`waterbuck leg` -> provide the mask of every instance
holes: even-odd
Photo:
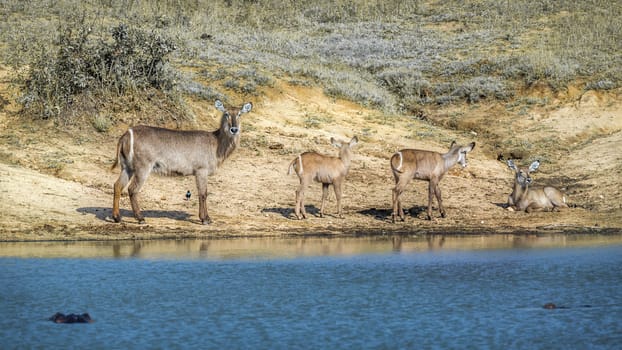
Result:
[[[342,195],[342,189],[341,187],[342,183],[341,181],[337,181],[333,183],[334,190],[336,197],[337,204],[338,210],[338,216],[343,219],[344,217],[342,213],[342,201],[341,203]]]
[[[392,191],[392,223],[396,223],[396,217],[398,213],[399,203],[399,198],[400,192],[399,194],[398,190],[396,186]]]
[[[199,195],[199,219],[203,225],[210,224],[212,221],[208,214],[207,205],[206,203],[208,191],[207,186],[207,173],[198,172],[195,177],[197,186],[197,190]]]
[[[298,220],[299,219],[306,218],[304,207],[303,199],[304,195],[304,186],[302,183],[296,191],[296,199],[295,214]]]
[[[141,213],[141,211],[138,202],[139,193],[141,188],[145,182],[148,176],[149,172],[146,172],[146,175],[142,173],[137,172],[132,179],[128,188],[128,191],[131,203],[132,208],[134,215],[137,220],[139,224],[144,224],[145,220]]]
[[[130,176],[129,172],[125,169],[123,169],[118,179],[114,185],[114,191],[113,204],[112,217],[115,222],[119,223],[121,220],[119,205],[121,194],[123,190],[127,185],[129,181]]]
[[[306,219],[307,218],[306,211],[304,203],[304,188],[301,188],[299,192],[300,201],[299,206],[300,204],[300,210],[302,217],[302,218]],[[303,185],[300,186],[303,187]]]
[[[400,199],[401,196],[403,191],[397,188],[397,186],[392,190],[393,196],[393,212],[391,215],[391,220],[394,224],[396,220],[398,216],[399,216],[402,221],[404,221],[404,212],[402,209],[402,202]]]
[[[210,217],[209,217],[206,203],[207,195],[207,191],[206,191],[199,194],[199,217],[202,224],[205,225],[209,224],[212,222]]]
[[[433,219],[432,218],[432,204],[435,190],[436,184],[431,181],[429,182],[428,199],[428,204],[427,215],[426,219],[429,220]]]
[[[442,201],[441,192],[440,188],[438,184],[436,184],[435,189],[435,193],[436,197],[439,207],[439,211],[441,215],[442,219],[446,217],[446,213],[443,206]]]
[[[325,202],[328,196],[329,192],[329,184],[327,183],[322,183],[322,198],[320,210],[320,217],[323,218],[324,214]]]
[[[297,219],[301,219],[300,208],[300,188],[298,188],[295,192],[295,207],[294,212]]]
[[[402,222],[405,220],[404,213],[402,207],[401,200],[401,196],[409,182],[409,180],[403,181],[399,178],[396,177],[396,184],[392,192],[393,205],[392,222],[395,223],[398,214]]]

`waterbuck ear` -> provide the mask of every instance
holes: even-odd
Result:
[[[507,164],[509,168],[515,171],[517,171],[517,168],[512,159],[511,159],[507,161]]]
[[[248,103],[244,104],[240,112],[241,113],[246,113],[250,112],[252,108],[252,103],[250,102],[246,102]]]
[[[451,149],[456,145],[456,141],[454,140],[453,140],[450,146],[450,150]]]
[[[466,152],[469,152],[473,150],[476,144],[475,142],[471,142],[469,145],[470,149]]]
[[[338,148],[341,148],[342,146],[341,142],[338,141],[332,137],[331,136],[331,140],[330,141],[332,145]]]
[[[350,140],[349,145],[351,147],[355,146],[358,142],[358,140],[357,136],[355,136]]]
[[[215,105],[216,109],[222,112],[225,112],[226,110],[223,104],[220,100],[217,99],[215,102]]]
[[[540,164],[539,160],[534,161],[530,166],[529,169],[530,172],[536,171],[539,168]]]

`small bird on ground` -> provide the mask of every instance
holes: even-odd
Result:
[[[186,200],[190,200],[191,194],[190,190],[189,189],[186,193],[185,198],[186,196]]]

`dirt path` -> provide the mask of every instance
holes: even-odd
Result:
[[[194,178],[150,177],[143,191],[141,203],[148,225],[138,225],[132,216],[127,195],[123,196],[121,204],[124,223],[111,223],[112,185],[119,173],[110,171],[117,137],[125,130],[122,125],[106,134],[95,134],[93,130],[60,132],[47,122],[23,123],[14,116],[15,106],[5,101],[0,111],[0,240],[154,239],[161,238],[320,234],[349,235],[361,234],[500,233],[517,234],[547,232],[619,232],[622,228],[622,120],[620,92],[601,95],[590,93],[574,99],[560,100],[555,108],[533,108],[518,121],[514,112],[503,112],[501,105],[479,106],[471,116],[472,106],[464,106],[463,120],[475,127],[452,130],[441,127],[444,110],[429,111],[433,122],[405,117],[388,118],[350,103],[329,99],[318,89],[279,86],[254,102],[254,109],[244,120],[241,146],[209,180],[208,208],[214,223],[208,226],[198,225],[198,203],[194,195],[189,202],[183,199],[187,190],[195,191]],[[424,221],[428,184],[415,181],[404,197],[405,206],[411,209],[406,222],[390,223],[392,176],[387,162],[391,154],[401,148],[421,148],[445,152],[452,139],[462,143],[474,141],[478,144],[469,157],[469,168],[453,168],[440,184],[448,217]],[[306,202],[311,218],[300,221],[294,219],[293,208],[297,176],[286,176],[288,163],[300,152],[310,150],[333,154],[337,151],[329,145],[330,136],[348,140],[353,135],[360,137],[344,192],[345,219],[337,219],[333,193],[324,219],[317,216],[322,187],[316,183],[307,191]],[[514,137],[530,142],[524,162],[539,154],[545,154],[539,174],[533,175],[538,183],[549,183],[566,188],[574,208],[560,212],[518,213],[502,208],[511,190],[512,174],[504,163],[497,160],[498,151],[489,135],[504,135],[505,130],[514,130]],[[215,129],[218,116],[210,101],[190,102],[197,117],[196,128]],[[6,82],[0,82],[0,94],[8,101]]]

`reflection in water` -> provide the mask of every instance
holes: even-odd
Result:
[[[445,236],[443,235],[429,235],[425,237],[428,244],[428,249],[431,250],[438,249],[442,248],[445,242]]]
[[[131,257],[140,257],[140,252],[141,248],[144,243],[145,242],[139,241],[133,241],[131,247],[131,249],[129,255]],[[119,258],[120,258],[124,257],[123,250],[123,246],[122,244],[118,242],[114,242],[113,244],[112,242],[112,257]]]
[[[561,234],[547,235],[479,235],[457,236],[434,234],[417,236],[392,236],[351,238],[319,238],[313,237],[291,238],[252,238],[193,240],[159,240],[92,242],[12,242],[0,243],[0,257],[39,257],[43,258],[58,257],[85,258],[142,258],[153,259],[168,258],[225,260],[230,259],[257,259],[290,258],[309,256],[330,256],[372,254],[391,252],[400,253],[446,250],[532,249],[537,248],[590,246],[616,244],[622,244],[622,235],[565,235]]]
[[[392,238],[392,251],[395,252],[400,252],[402,248],[402,237],[400,236],[396,236]]]

